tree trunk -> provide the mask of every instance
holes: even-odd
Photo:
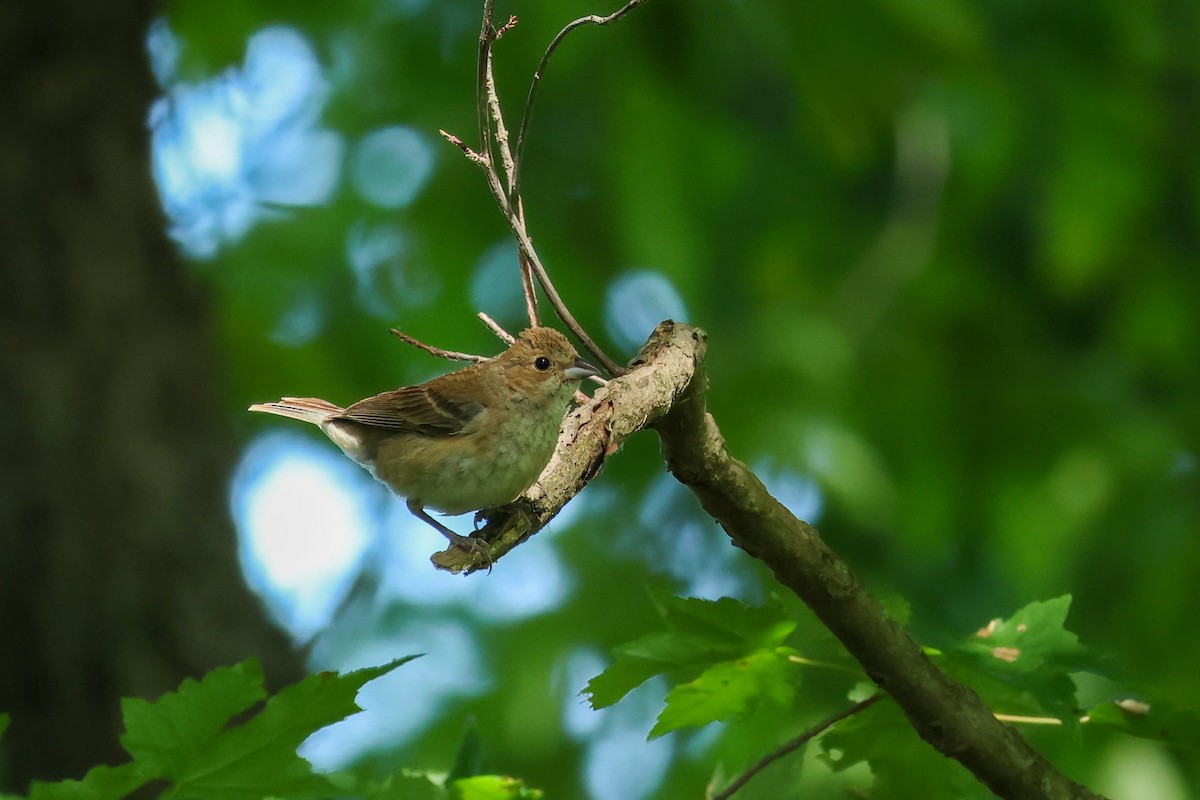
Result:
[[[146,63],[144,37],[154,10],[150,2],[107,4],[73,0],[4,3],[0,16],[0,232],[0,709],[13,717],[1,744],[0,783],[21,791],[30,778],[78,777],[92,764],[122,760],[118,742],[120,696],[153,696],[214,666],[258,654],[275,679],[299,673],[299,658],[268,622],[241,579],[224,491],[236,448],[221,404],[208,307],[165,236],[163,221],[149,174],[147,111],[156,91]]]

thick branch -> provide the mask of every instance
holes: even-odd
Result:
[[[770,494],[754,473],[729,453],[713,417],[706,412],[701,346],[692,383],[675,407],[657,425],[669,471],[695,493],[705,510],[720,523],[736,545],[769,566],[777,579],[800,597],[859,662],[871,678],[899,704],[920,736],[944,754],[959,761],[1000,797],[1059,800],[1100,797],[1063,776],[1013,729],[997,720],[975,692],[939,671],[902,626],[892,620],[811,526],[796,518]]]
[[[707,344],[702,330],[668,321],[659,325],[626,373],[596,392],[591,403],[574,411],[564,423],[555,456],[535,485],[516,503],[491,513],[483,534],[491,543],[495,560],[545,525],[592,478],[626,438],[643,427],[652,426],[659,432],[669,470],[695,493],[705,510],[723,526],[735,545],[769,565],[778,580],[802,598],[863,667],[871,678],[899,704],[920,736],[944,754],[959,761],[1001,798],[1080,799],[1100,797],[1062,776],[1012,728],[997,720],[974,691],[943,674],[901,626],[892,620],[812,527],[797,519],[770,494],[752,471],[730,454],[712,417],[706,412],[703,361]],[[452,549],[433,556],[438,566],[456,571],[473,571],[482,567],[465,553]]]

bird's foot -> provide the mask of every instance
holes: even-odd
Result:
[[[456,547],[477,556],[486,564],[488,572],[492,571],[493,563],[490,544],[480,536],[464,536],[451,532],[447,535],[452,547]]]

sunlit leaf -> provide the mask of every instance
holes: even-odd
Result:
[[[541,800],[543,793],[539,790],[528,787],[519,779],[497,775],[482,775],[453,781],[448,787],[451,800]]]
[[[671,672],[684,667],[702,666],[742,656],[763,649],[771,649],[779,645],[796,626],[795,621],[785,618],[779,606],[752,607],[727,597],[716,601],[675,597],[664,593],[655,595],[655,600],[668,630],[646,635],[614,649],[615,660],[612,666],[590,681],[584,691],[594,708],[608,707],[653,676]]]
[[[1050,600],[1033,602],[1020,609],[1008,620],[996,619],[979,631],[962,646],[961,650],[1002,661],[1011,665],[1014,670],[1033,671],[1043,666],[1047,661],[1061,663],[1079,656],[1082,651],[1077,636],[1064,628],[1072,597],[1068,595]]]
[[[745,712],[756,703],[765,699],[782,705],[791,702],[795,694],[796,667],[790,663],[784,653],[763,650],[733,661],[720,662],[708,668],[694,680],[675,686],[667,695],[666,706],[650,734],[652,738],[683,727],[699,727],[714,721],[725,720]]]
[[[973,686],[993,710],[1003,713],[1050,714],[1073,724],[1078,717],[1076,690],[1070,673],[1088,666],[1086,650],[1080,645],[1076,636],[1064,627],[1071,599],[1068,595],[1050,600],[1033,602],[1017,611],[1011,618],[993,620],[963,643],[946,651],[946,668],[956,677]]]
[[[681,598],[662,591],[652,595],[669,628],[692,637],[696,642],[711,642],[714,648],[743,646],[747,643],[757,643],[761,646],[776,645],[795,628],[795,622],[785,618],[777,605],[751,606],[729,597],[722,597],[715,601],[693,598]]]
[[[361,798],[363,800],[445,800],[447,793],[442,787],[444,777],[407,769],[402,769],[394,774],[381,778],[369,778],[358,772],[346,772],[334,773],[327,776],[337,792],[337,796]]]

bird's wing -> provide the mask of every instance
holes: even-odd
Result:
[[[476,400],[457,394],[453,395],[434,386],[425,384],[401,388],[362,400],[348,407],[339,417],[370,426],[415,432],[431,436],[446,436],[458,434],[483,411],[484,406]]]

